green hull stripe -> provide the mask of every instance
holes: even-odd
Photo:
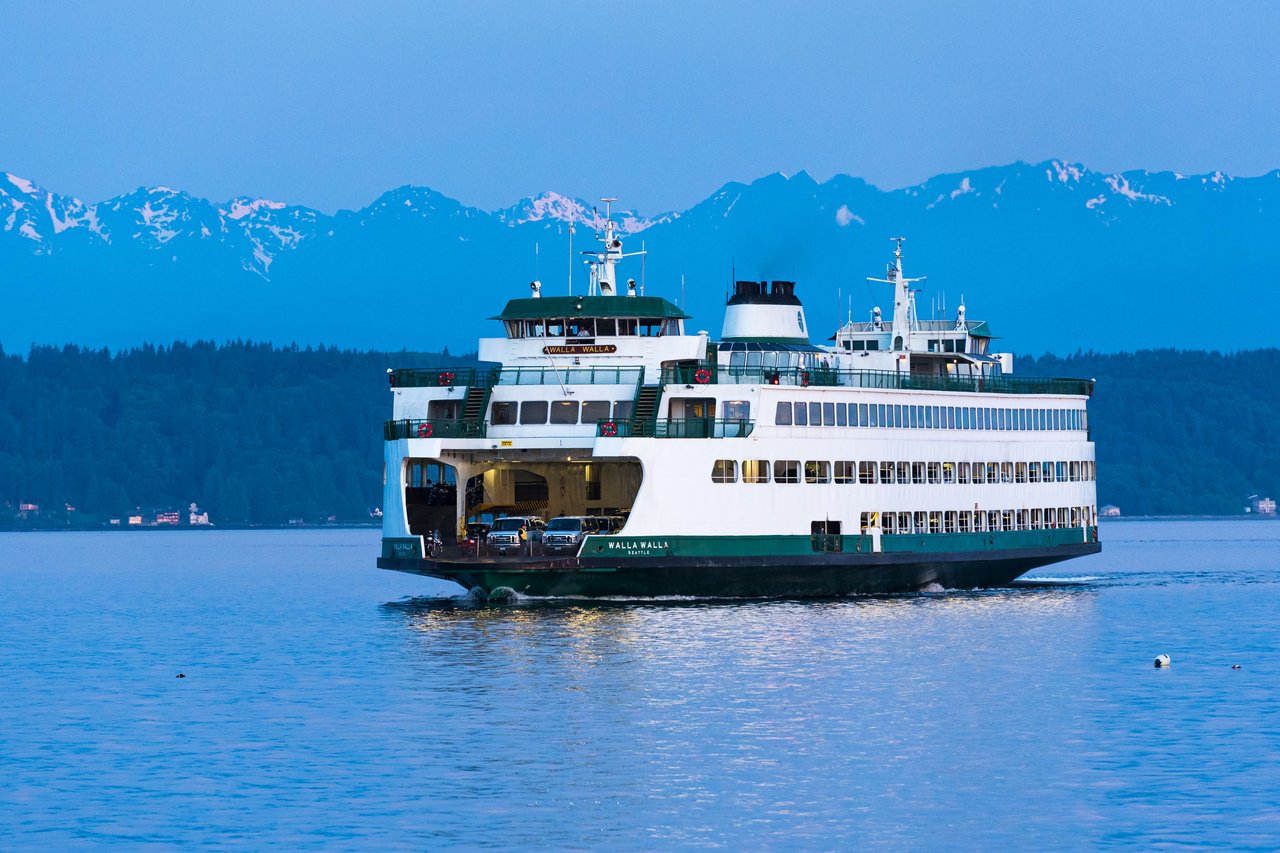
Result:
[[[584,559],[604,558],[701,557],[780,556],[809,554],[836,551],[847,553],[871,553],[873,540],[868,536],[664,536],[636,537],[617,535],[588,537],[580,555]],[[881,536],[881,551],[885,553],[933,553],[984,552],[1018,548],[1046,547],[1084,542],[1086,533],[1082,528],[1058,528],[1053,529],[973,533],[898,534]]]

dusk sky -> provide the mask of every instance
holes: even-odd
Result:
[[[819,179],[847,172],[889,189],[943,172],[1056,156],[1102,170],[1146,169],[1254,175],[1280,166],[1280,56],[1280,4],[1172,2],[1058,4],[938,2],[761,4],[725,3],[97,3],[38,2],[5,4],[0,101],[0,169],[93,202],[144,185],[166,184],[220,201],[239,194],[277,198],[330,211],[365,205],[384,190],[408,183],[428,186],[488,210],[547,189],[592,199],[608,193],[647,213],[690,206],[727,181],[806,170]]]

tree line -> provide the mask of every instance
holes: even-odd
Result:
[[[75,346],[34,346],[25,357],[0,352],[0,527],[95,527],[137,512],[182,511],[194,501],[220,526],[370,522],[382,499],[382,422],[392,410],[385,371],[390,367],[466,365],[475,357],[423,352],[389,353],[248,343],[179,342],[169,346],[148,345],[114,353]],[[1250,493],[1280,496],[1280,445],[1273,436],[1280,423],[1280,349],[1230,353],[1167,350],[1018,358],[1018,374],[1097,378],[1090,410],[1091,433],[1097,445],[1099,504],[1113,503],[1129,514],[1236,514]],[[40,511],[23,513],[20,507],[35,504]]]

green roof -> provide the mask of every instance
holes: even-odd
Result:
[[[496,320],[550,319],[566,317],[686,319],[690,317],[668,300],[658,297],[594,296],[553,296],[537,298],[523,298],[510,300],[500,315],[489,318]]]
[[[973,337],[993,338],[997,337],[991,331],[986,321],[981,321],[967,330],[969,335]]]

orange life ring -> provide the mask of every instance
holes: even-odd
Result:
[[[417,431],[418,437],[425,438],[431,437],[433,433],[433,424],[426,422],[418,424]]]
[[[607,422],[601,425],[601,435],[604,437],[614,437],[617,435],[618,429],[616,422]]]
[[[711,377],[710,371],[704,368],[700,368],[695,372],[694,377],[695,381],[699,384],[709,384]]]
[[[441,386],[451,385],[455,378],[455,373],[446,371],[447,372],[441,372],[438,376],[438,384]]]

